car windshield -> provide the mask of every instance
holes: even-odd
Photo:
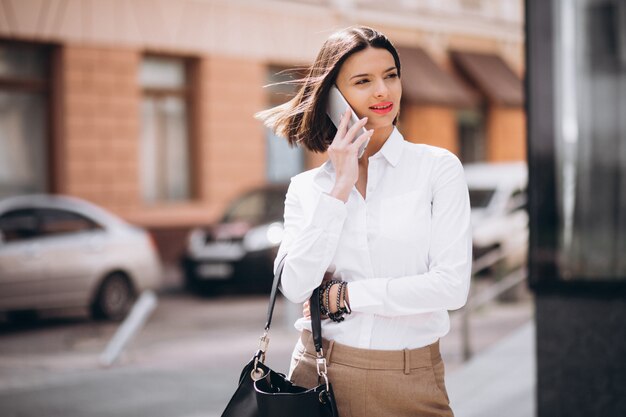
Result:
[[[470,203],[472,208],[486,208],[489,204],[495,192],[495,189],[473,189],[469,188]]]
[[[272,190],[260,190],[245,195],[234,201],[228,209],[222,221],[225,222],[245,222],[253,224],[282,219],[285,195],[284,191]]]

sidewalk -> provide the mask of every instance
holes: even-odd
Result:
[[[449,373],[446,379],[446,384],[455,417],[531,417],[535,415],[536,362],[535,353],[535,330],[532,320],[504,339],[476,356],[466,364]]]
[[[0,335],[0,408],[2,416],[93,417],[145,416],[156,417],[216,417],[220,415],[234,390],[243,365],[256,349],[264,321],[267,304],[267,296],[232,296],[203,299],[180,292],[161,296],[158,306],[149,321],[112,368],[100,368],[98,357],[117,328],[117,324],[77,319],[43,321],[24,328],[5,328],[5,333]],[[442,339],[441,347],[446,367],[448,388],[457,417],[484,416],[532,416],[532,365],[522,365],[532,360],[533,334],[523,332],[533,320],[533,302],[523,301],[516,303],[495,303],[476,311],[471,318],[471,344],[476,356],[468,364],[462,361],[461,315],[457,312],[451,313],[452,331]],[[300,307],[279,298],[272,328],[268,364],[278,371],[286,372],[297,335],[292,323],[300,313]],[[523,366],[519,372],[512,372],[516,366]]]

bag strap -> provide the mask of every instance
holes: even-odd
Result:
[[[275,273],[273,281],[267,313],[267,317],[265,327],[265,332],[269,331],[271,324],[273,313],[274,308],[277,295],[286,258],[287,254],[285,254],[280,261]]]
[[[318,286],[313,292],[310,299],[311,322],[314,345],[317,353],[320,354],[322,351],[322,340],[321,321],[320,298],[319,294],[321,290]]]
[[[330,392],[330,385],[327,374],[327,365],[322,346],[320,300],[319,293],[320,289],[318,286],[313,292],[310,299],[311,321],[312,330],[314,343],[317,355],[316,362],[318,377],[318,382],[322,377],[325,382],[327,391]],[[268,308],[264,334],[261,336],[260,341],[259,349],[255,357],[252,375],[253,379],[262,377],[265,373],[258,368],[258,364],[265,361],[265,355],[269,342],[268,332],[270,328],[277,295],[287,254],[286,253],[280,261],[275,274]]]
[[[319,287],[313,291],[310,300],[311,319],[312,325],[312,330],[315,348],[318,353],[322,350],[321,320],[321,316],[319,300]],[[274,277],[267,313],[265,328],[266,335],[270,328],[277,295],[287,255],[285,254],[280,261]]]

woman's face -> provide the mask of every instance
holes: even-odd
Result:
[[[367,47],[367,49],[354,53],[344,62],[339,71],[336,81],[337,86],[359,118],[368,117],[367,129],[389,128],[398,114],[402,90],[400,79],[393,57],[390,52],[382,48]]]

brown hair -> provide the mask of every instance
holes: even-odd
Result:
[[[300,89],[292,99],[281,105],[258,113],[254,116],[263,122],[279,136],[285,137],[292,146],[299,144],[314,152],[325,152],[336,133],[336,128],[326,114],[326,101],[331,87],[334,83],[341,66],[350,55],[370,47],[386,49],[391,53],[400,77],[400,61],[396,49],[385,35],[368,27],[358,26],[344,29],[333,34],[326,40],[305,77],[294,82],[300,85]]]

